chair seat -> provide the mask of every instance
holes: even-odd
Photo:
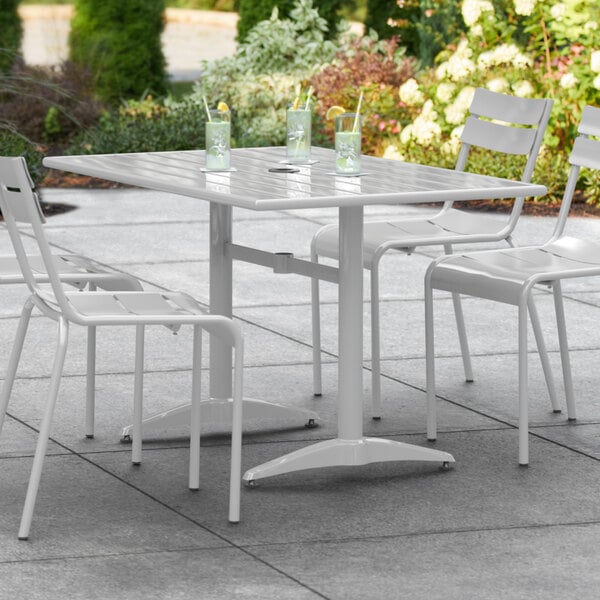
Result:
[[[105,290],[138,290],[142,288],[135,278],[128,275],[108,270],[98,263],[86,257],[72,254],[74,255],[53,255],[54,266],[63,281],[81,289],[91,280],[98,286]],[[0,284],[21,284],[25,282],[16,256],[0,256]],[[48,275],[41,256],[27,256],[35,279],[39,282],[48,282]],[[81,275],[81,280],[76,276]]]
[[[113,293],[103,292],[71,292],[66,294],[69,302],[78,314],[86,318],[97,319],[101,321],[114,319],[118,322],[139,322],[146,321],[145,317],[153,317],[153,321],[167,323],[171,322],[186,321],[188,317],[203,316],[207,315],[207,310],[188,294],[173,292],[117,292]]]
[[[454,209],[450,209],[428,218],[365,222],[364,227],[364,267],[369,269],[378,250],[383,248],[408,249],[416,246],[463,242],[468,241],[490,241],[504,237],[497,235],[506,227],[506,222],[483,215],[470,213]],[[326,226],[316,234],[315,247],[318,255],[335,259],[339,259],[339,227]]]
[[[518,304],[521,291],[528,278],[542,274],[546,281],[567,277],[583,269],[598,268],[600,273],[600,244],[590,241],[569,237],[563,237],[556,241],[540,247],[512,248],[467,254],[450,257],[433,268],[431,278],[432,288],[494,300],[511,304]]]

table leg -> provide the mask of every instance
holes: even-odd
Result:
[[[226,249],[232,238],[232,210],[229,206],[211,203],[210,209],[210,309],[212,313],[232,316],[232,260]],[[201,423],[230,426],[232,417],[232,348],[215,336],[210,336],[210,398],[200,403]],[[319,417],[316,412],[250,398],[244,398],[243,405],[244,422],[256,421],[261,422],[290,420],[299,421],[312,426]],[[189,427],[191,404],[185,404],[151,416],[143,420],[143,432],[160,431],[171,428]],[[122,438],[126,440],[130,439],[133,426],[129,425],[122,430]]]
[[[340,234],[339,265],[339,325],[338,408],[338,438],[306,447],[248,470],[242,478],[248,483],[266,477],[300,470],[332,466],[362,465],[375,462],[418,460],[439,462],[443,464],[455,462],[451,454],[441,451],[379,438],[368,438],[363,436],[363,380],[362,372],[363,334],[363,207],[339,207]]]

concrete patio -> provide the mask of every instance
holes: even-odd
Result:
[[[181,599],[332,599],[574,599],[597,597],[600,583],[600,397],[600,280],[590,280],[564,285],[578,412],[576,424],[551,410],[539,363],[532,349],[530,376],[531,467],[517,466],[517,337],[515,308],[467,298],[464,304],[475,369],[475,383],[464,383],[449,295],[440,295],[436,307],[440,433],[436,447],[452,452],[457,462],[450,472],[419,462],[301,472],[264,480],[256,488],[242,490],[242,523],[227,523],[228,435],[207,427],[203,439],[201,491],[187,490],[188,441],[185,428],[147,437],[142,467],[131,466],[129,446],[120,442],[120,429],[131,421],[134,330],[106,328],[98,334],[97,419],[96,439],[84,439],[85,331],[73,327],[52,437],[29,542],[17,542],[17,533],[54,347],[54,324],[40,317],[33,318],[0,447],[0,599]],[[333,437],[336,427],[337,288],[323,283],[324,397],[312,397],[309,282],[293,275],[278,275],[256,266],[241,264],[234,266],[234,312],[246,334],[246,395],[318,411],[319,427],[305,430],[303,422],[249,424],[244,437],[243,468],[248,468],[314,441]],[[193,199],[138,190],[47,190],[43,199],[74,205],[77,209],[49,218],[46,231],[57,250],[81,253],[141,278],[149,289],[180,289],[208,302],[208,205]],[[365,432],[425,446],[425,417],[422,276],[436,249],[411,256],[387,255],[382,270],[383,373],[384,416],[380,422],[369,418],[369,330],[365,327]],[[188,400],[191,384],[191,334],[186,330],[175,336],[163,327],[148,329],[145,413],[160,412]],[[333,209],[262,214],[234,210],[234,238],[245,244],[307,257],[310,239],[319,226],[337,219]],[[26,290],[21,286],[2,288],[0,374],[2,378]],[[561,393],[560,366],[551,295],[540,289],[536,298]],[[553,218],[523,217],[516,234],[518,244],[542,242],[553,228]],[[600,220],[572,219],[567,232],[598,238]],[[368,215],[406,214],[429,209],[376,207]],[[11,252],[7,233],[0,235],[0,253]]]

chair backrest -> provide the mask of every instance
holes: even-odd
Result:
[[[600,107],[585,106],[578,128],[578,136],[575,140],[569,159],[570,167],[568,179],[565,188],[558,219],[550,243],[561,236],[564,230],[581,168],[583,167],[600,170]]]
[[[477,147],[504,154],[528,156],[521,178],[525,182],[530,182],[553,105],[553,99],[534,99],[517,97],[490,91],[482,88],[476,88],[470,107],[470,112],[460,137],[461,147],[456,165],[456,170],[464,170],[471,147]],[[510,216],[515,222],[522,208],[525,198],[516,198]],[[449,208],[449,203],[443,208]]]
[[[34,185],[23,157],[0,157],[0,207],[25,281],[31,293],[50,311],[71,313],[72,309],[69,305],[53,260],[51,250],[43,230],[44,217],[41,209],[38,195],[34,190]],[[36,282],[22,239],[22,234],[17,224],[30,224],[48,276],[51,291]]]

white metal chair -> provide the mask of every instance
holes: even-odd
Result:
[[[581,166],[600,170],[600,142],[588,136],[600,137],[600,108],[587,106],[584,110],[570,159],[571,167],[558,219],[552,237],[541,246],[491,250],[439,258],[430,265],[425,276],[425,306],[427,385],[428,411],[427,436],[431,441],[437,437],[434,361],[433,288],[483,298],[518,306],[519,390],[519,464],[527,465],[529,461],[528,439],[527,314],[534,317],[535,313],[532,291],[535,285],[541,283],[552,286],[557,320],[559,342],[567,406],[568,418],[574,420],[576,415],[561,289],[561,279],[600,275],[600,243],[562,236]]]
[[[87,287],[91,291],[99,288],[108,291],[140,291],[144,288],[136,278],[128,274],[112,270],[82,255],[68,254],[66,255],[53,255],[52,259],[56,271],[62,281],[78,289],[83,289]],[[86,399],[85,422],[85,436],[90,439],[94,437],[95,415],[95,373],[96,351],[96,330],[95,326],[89,326],[87,338]],[[25,284],[25,280],[16,256],[0,256],[0,285]],[[48,283],[48,276],[42,256],[28,256],[29,262],[35,280],[39,283]],[[26,308],[30,313],[33,308],[33,303],[26,303]],[[33,183],[30,179],[31,187]]]
[[[373,418],[381,418],[379,297],[379,262],[388,250],[399,250],[410,254],[418,246],[442,245],[446,254],[451,254],[453,244],[493,242],[505,240],[512,247],[511,236],[523,206],[524,198],[516,198],[505,223],[479,214],[475,215],[453,208],[451,202],[446,202],[436,216],[394,220],[366,222],[364,226],[364,268],[370,270],[371,328],[372,344],[372,404]],[[505,95],[478,88],[475,92],[461,137],[461,147],[456,166],[456,170],[464,170],[471,147],[475,146],[502,154],[528,156],[521,179],[526,182],[530,181],[553,104],[550,99],[528,99]],[[312,279],[313,378],[315,396],[322,394],[319,279]],[[339,227],[333,224],[322,227],[314,236],[311,245],[311,259],[316,262],[322,257],[339,259]],[[473,381],[472,370],[459,295],[452,295],[466,380]],[[540,355],[545,366],[551,399],[556,408],[556,401],[542,340],[540,348]]]
[[[145,325],[164,325],[170,327],[192,325],[194,329],[192,372],[192,407],[189,476],[189,489],[199,489],[201,336],[204,329],[235,349],[231,467],[230,478],[229,521],[238,523],[240,508],[243,340],[239,327],[228,317],[208,314],[190,295],[172,292],[116,291],[68,291],[64,288],[44,233],[38,199],[31,188],[23,158],[0,158],[0,204],[22,273],[31,293],[22,315],[9,361],[8,370],[0,399],[0,428],[4,418],[22,349],[32,304],[44,314],[58,323],[58,342],[51,374],[49,391],[35,454],[19,532],[19,539],[27,539],[29,533],[66,352],[70,323],[91,327],[107,325],[131,325],[136,327],[136,339],[132,462],[138,465],[141,461],[144,337]],[[51,285],[43,287],[35,278],[22,242],[19,225],[30,224]]]

